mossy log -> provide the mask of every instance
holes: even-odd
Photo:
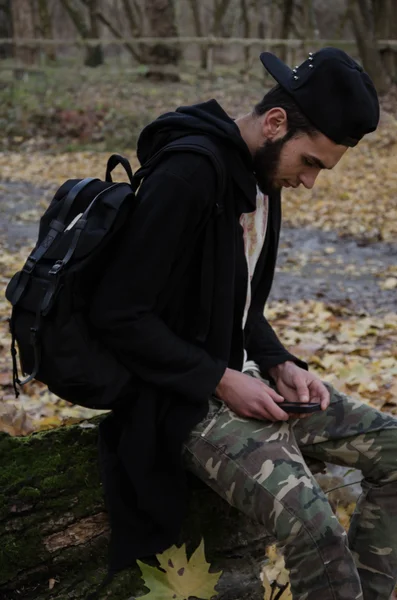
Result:
[[[13,437],[0,432],[0,599],[5,600],[45,600],[87,599],[99,586],[106,574],[109,530],[98,469],[97,440],[99,417],[87,422],[22,437]],[[266,535],[264,530],[230,506],[204,485],[192,478],[191,504],[182,539],[192,551],[204,537],[207,558],[215,570],[223,569],[218,598],[224,600],[263,600],[263,591],[259,574],[265,555]],[[114,600],[131,600],[146,592],[137,566],[118,574],[112,583],[101,591],[97,598],[110,597]]]

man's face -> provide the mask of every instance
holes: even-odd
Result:
[[[313,136],[306,134],[300,134],[295,137],[289,138],[285,131],[281,135],[271,140],[266,140],[264,144],[255,151],[253,158],[255,171],[259,188],[265,193],[272,189],[280,189],[284,187],[297,187],[302,184],[308,189],[312,188],[319,173],[323,168],[332,169],[348,149],[344,146],[338,145],[320,132]]]

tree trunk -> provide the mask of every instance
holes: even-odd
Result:
[[[12,38],[11,5],[10,0],[2,0],[0,3],[0,38]],[[8,44],[0,44],[0,59],[7,58],[12,55],[12,47]]]
[[[96,10],[97,0],[88,0],[90,20],[90,26],[87,25],[84,7],[78,4],[77,0],[61,0],[61,2],[76,28],[79,34],[84,39],[91,38],[93,33],[92,28],[97,31],[97,19]],[[84,64],[87,66],[97,66],[103,62],[103,58],[101,49],[98,50],[98,46],[87,46],[85,52],[85,59]]]
[[[222,22],[227,11],[230,5],[231,0],[214,0],[213,15],[213,19],[212,26],[210,30],[210,34],[214,36],[219,36],[222,25]],[[214,63],[214,46],[210,44],[207,48],[207,72],[212,74]]]
[[[397,5],[395,0],[372,0],[376,35],[378,40],[397,40]],[[397,83],[397,48],[380,48],[381,56],[385,71],[388,73],[393,82]]]
[[[248,5],[247,0],[240,0],[240,9],[241,19],[243,26],[243,37],[249,38],[251,34],[251,25],[249,15],[249,9]],[[250,64],[251,48],[248,46],[244,46],[244,62],[243,73],[247,79],[248,77],[248,72],[250,68]]]
[[[179,46],[167,44],[163,44],[160,42],[149,47],[147,57],[149,65],[149,70],[148,77],[155,79],[163,79],[176,81],[180,80],[178,67],[181,54]],[[178,34],[176,25],[174,5],[173,0],[146,0],[145,5],[145,9],[150,28],[150,35],[153,37],[177,37]]]
[[[123,5],[132,37],[139,37],[144,35],[144,22],[143,13],[138,3],[133,0],[122,0]],[[136,47],[134,46],[133,54],[138,63],[145,63],[148,50],[148,48],[145,44],[141,44]]]
[[[100,38],[98,14],[98,0],[87,0],[87,3],[89,14],[90,27],[89,36],[92,39],[98,39]],[[94,46],[90,46],[87,50],[87,53],[85,61],[85,66],[96,67],[102,65],[104,61],[103,50],[100,43]]]
[[[104,24],[114,36],[117,39],[122,39],[124,36],[112,23],[103,13],[99,12],[98,11],[97,16],[98,20]],[[141,55],[137,51],[133,44],[127,41],[128,42],[124,42],[124,46],[128,51],[137,61],[139,64],[141,61]]]
[[[294,0],[284,0],[283,13],[282,18],[281,33],[280,38],[287,40],[289,37],[291,26],[292,18],[294,7]],[[280,57],[284,62],[288,62],[288,50],[287,46],[282,46],[280,49]]]
[[[30,65],[35,64],[38,54],[38,48],[27,45],[17,44],[18,40],[23,38],[27,39],[31,39],[35,38],[35,18],[33,4],[30,0],[12,0],[11,5],[11,9],[13,32],[13,37],[15,41],[14,48],[14,57],[20,62],[25,65]]]
[[[363,66],[371,78],[379,94],[384,94],[390,89],[390,81],[383,65],[375,33],[373,20],[368,2],[368,0],[358,0],[351,2],[350,10],[350,17],[358,48]]]
[[[255,0],[255,20],[257,24],[257,38],[265,38],[265,29],[266,31],[265,22],[265,18],[266,8],[265,4],[263,0]]]
[[[26,437],[13,437],[0,432],[0,565],[0,595],[3,600],[85,600],[96,591],[106,575],[108,532],[107,517],[103,502],[97,464],[97,427],[102,417],[97,417],[87,422],[39,433]],[[207,559],[215,569],[225,571],[219,583],[219,600],[263,600],[263,590],[259,577],[260,567],[265,555],[265,546],[268,541],[264,529],[234,509],[208,488],[192,477],[190,508],[181,540],[187,543],[188,553],[196,548],[204,536]],[[107,598],[110,593],[113,600],[128,600],[143,593],[143,584],[137,567],[133,567],[118,574],[114,580],[98,594],[98,598]]]
[[[39,21],[39,26],[40,36],[46,39],[53,39],[52,23],[50,14],[48,6],[48,0],[37,0],[38,5]],[[54,62],[56,59],[56,54],[54,46],[45,46],[44,51],[46,56],[49,61]]]
[[[229,7],[232,0],[215,0],[214,13],[212,32],[216,36],[219,34],[222,22]]]
[[[192,11],[193,19],[195,34],[198,38],[203,36],[203,31],[201,21],[200,8],[198,0],[189,0],[190,6]],[[208,56],[207,47],[201,44],[199,48],[200,56],[200,65],[201,69],[207,69],[208,61]]]

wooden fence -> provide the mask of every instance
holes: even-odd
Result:
[[[125,45],[126,43],[154,45],[159,43],[175,45],[176,44],[186,45],[193,44],[219,47],[230,45],[250,46],[257,45],[264,47],[284,46],[288,48],[302,48],[309,45],[322,47],[327,45],[350,48],[356,46],[355,40],[337,39],[336,40],[314,39],[292,39],[258,38],[220,37],[211,36],[195,37],[182,37],[155,37],[99,38],[94,39],[88,38],[84,39],[80,38],[55,39],[37,38],[0,38],[0,44],[7,44],[19,46],[23,46],[40,47],[62,45],[74,46],[119,45]],[[380,49],[384,49],[389,48],[397,50],[397,40],[379,40],[378,45]]]
[[[11,45],[15,47],[36,48],[43,49],[47,47],[69,47],[80,48],[90,46],[131,46],[146,45],[150,46],[156,44],[188,46],[192,45],[203,46],[207,49],[208,55],[207,70],[212,71],[214,61],[213,57],[214,49],[235,46],[246,48],[258,47],[262,50],[285,49],[286,60],[288,64],[294,64],[299,61],[299,55],[308,51],[314,51],[326,46],[334,46],[349,51],[355,51],[357,47],[354,39],[292,39],[221,37],[210,36],[196,37],[177,36],[179,37],[146,37],[90,38],[69,38],[65,39],[29,38],[0,38],[0,45]],[[388,49],[397,52],[397,40],[378,40],[379,51]],[[23,65],[0,64],[0,70],[6,69],[23,68]]]

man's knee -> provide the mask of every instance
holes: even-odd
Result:
[[[386,426],[385,428],[375,432],[371,432],[363,436],[363,443],[369,456],[368,466],[363,470],[363,474],[366,480],[375,482],[379,485],[393,482],[397,482],[397,420],[395,420],[395,426],[390,427]]]

